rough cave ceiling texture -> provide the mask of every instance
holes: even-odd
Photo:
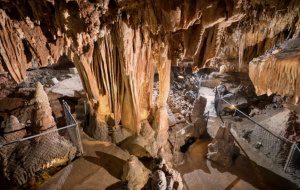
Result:
[[[0,0],[0,19],[1,23],[0,34],[0,71],[8,71],[14,80],[19,83],[23,81],[26,76],[26,69],[42,67],[59,62],[62,55],[65,55],[76,64],[88,95],[97,126],[105,126],[105,122],[109,116],[134,133],[139,132],[142,121],[154,117],[152,124],[158,135],[167,129],[166,112],[165,108],[169,90],[170,70],[171,65],[190,61],[194,61],[194,67],[221,67],[228,71],[248,71],[248,62],[287,38],[299,37],[300,31],[300,0],[200,0],[76,0],[30,0],[26,1],[16,0]],[[157,68],[160,82],[159,95],[155,105],[152,102],[152,85],[154,73]]]

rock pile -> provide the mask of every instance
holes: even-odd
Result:
[[[150,177],[150,180],[145,189],[148,190],[182,190],[183,188],[182,178],[181,177],[179,173],[175,170],[167,166],[167,165],[163,159],[159,158],[156,159],[157,163],[155,167],[153,172]]]
[[[186,120],[190,120],[191,114],[192,114],[193,104],[195,100],[196,100],[198,96],[199,84],[199,78],[197,74],[192,74],[191,71],[185,70],[180,72],[178,69],[174,68],[172,77],[170,93],[168,99],[168,105],[173,114],[176,114],[176,117],[179,118],[183,116]],[[154,85],[158,85],[157,83]]]

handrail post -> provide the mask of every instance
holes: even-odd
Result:
[[[296,142],[295,141],[292,145],[292,147],[290,149],[289,154],[286,161],[284,168],[284,172],[286,172],[287,168],[288,167],[290,163],[292,158],[295,151],[296,146]]]

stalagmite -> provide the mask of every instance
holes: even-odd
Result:
[[[3,147],[0,150],[0,159],[4,175],[8,179],[20,185],[24,184],[40,170],[54,166],[63,165],[75,157],[77,150],[75,146],[70,141],[59,135],[57,131],[28,140],[17,141],[24,137],[54,129],[56,128],[56,124],[52,115],[52,111],[49,102],[48,97],[41,84],[42,83],[37,83],[35,96],[33,100],[35,103],[36,110],[32,119],[32,125],[25,129],[15,116],[10,116],[3,126],[5,134],[0,139],[1,144],[13,143]]]
[[[55,127],[56,125],[54,119],[52,115],[52,110],[50,106],[49,100],[47,95],[43,88],[42,84],[38,82],[36,85],[35,102],[35,114],[33,119],[36,131],[37,130],[44,131],[52,127]]]
[[[150,171],[146,168],[144,166],[138,159],[137,157],[133,156],[131,156],[123,167],[123,172],[122,179],[128,181],[128,188],[131,190],[139,190],[143,188],[147,182],[149,177]]]
[[[239,63],[245,63],[255,57],[263,54],[267,49],[289,37],[297,37],[299,33],[299,1],[293,0],[286,6],[279,0],[265,2],[262,10],[260,1],[229,0],[177,1],[148,0],[144,1],[70,1],[66,0],[58,1],[39,0],[25,1],[16,0],[16,3],[1,1],[0,19],[1,23],[0,34],[0,71],[9,73],[15,82],[20,83],[26,78],[26,69],[45,67],[57,62],[61,57],[66,56],[76,66],[84,88],[87,93],[90,119],[89,126],[84,129],[89,135],[97,139],[109,141],[113,139],[111,131],[116,131],[116,127],[121,127],[134,136],[140,136],[143,121],[147,119],[155,133],[154,137],[159,143],[161,149],[167,141],[168,117],[166,104],[170,86],[170,70],[172,65],[179,65],[183,62],[188,61],[193,63],[194,71],[202,67],[209,67],[222,68],[222,72],[239,71]],[[152,95],[154,76],[157,70],[159,81],[159,93],[157,101],[153,102]],[[49,128],[53,123],[50,117],[36,120],[35,124],[38,128],[42,126]],[[114,120],[114,125],[107,125],[110,120]],[[258,93],[263,90],[259,88]],[[241,46],[237,45],[242,42]]]

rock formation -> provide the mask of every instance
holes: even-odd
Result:
[[[224,166],[227,167],[231,166],[233,161],[233,158],[239,154],[239,148],[235,145],[234,138],[230,133],[231,123],[225,121],[224,126],[219,127],[219,128],[212,142],[208,145],[208,149],[207,158]]]
[[[89,134],[99,133],[99,139],[107,140],[107,118],[113,118],[115,124],[127,129],[133,134],[140,134],[142,121],[155,117],[152,126],[155,131],[155,137],[158,141],[162,140],[160,146],[164,144],[168,126],[166,105],[170,84],[170,66],[193,60],[195,69],[203,66],[217,67],[224,65],[223,70],[234,71],[247,69],[245,63],[255,57],[262,54],[276,43],[281,42],[285,39],[299,36],[299,0],[284,1],[276,0],[262,2],[254,0],[249,1],[239,0],[187,1],[162,1],[158,0],[152,1],[111,0],[97,1],[72,1],[67,0],[57,1],[44,0],[16,1],[12,2],[1,0],[0,5],[1,20],[0,37],[1,52],[0,61],[0,72],[6,71],[18,84],[26,78],[26,69],[44,67],[50,64],[57,63],[62,56],[66,56],[76,65],[85,89],[88,94],[92,120]],[[157,69],[159,77],[159,94],[156,102],[152,103],[152,89],[154,74]]]
[[[17,140],[22,138],[26,135],[26,131],[25,129],[15,116],[11,115],[7,121],[2,124],[1,128],[4,129],[4,133],[3,136],[0,137],[0,143],[3,144]],[[6,177],[7,175],[8,177],[8,170],[7,166],[11,160],[9,159],[11,155],[15,150],[16,148],[16,144],[11,144],[6,146],[1,147],[0,152],[1,161],[2,171]]]
[[[28,140],[17,142],[4,146],[0,150],[0,154],[2,169],[5,177],[9,180],[21,185],[25,183],[39,171],[45,168],[48,168],[52,166],[62,165],[73,159],[75,157],[77,149],[70,141],[66,139],[57,132],[53,132],[46,135],[41,136]],[[36,110],[33,117],[32,125],[26,129],[21,125],[16,117],[12,116],[3,124],[2,128],[4,128],[4,135],[0,137],[1,144],[9,143],[23,138],[24,137],[54,129],[56,128],[56,124],[52,116],[52,112],[47,95],[43,89],[43,86],[39,83],[37,83],[35,99],[34,98]]]
[[[35,104],[35,112],[32,121],[34,122],[34,126],[35,130],[40,131],[44,131],[48,129],[56,126],[54,119],[52,115],[52,110],[50,106],[49,100],[47,95],[43,88],[42,84],[39,81],[36,85],[35,100],[34,98]]]
[[[182,177],[181,179],[180,173],[171,168],[166,164],[164,159],[158,158],[156,160],[158,163],[155,165],[153,173],[151,174],[150,181],[146,186],[145,189],[148,190],[182,190],[183,188]]]
[[[131,156],[127,162],[123,167],[123,171],[122,180],[127,180],[128,182],[128,188],[131,190],[139,190],[143,188],[147,182],[149,177],[150,171],[139,161],[137,157],[133,156]]]
[[[191,117],[191,120],[194,126],[194,131],[193,136],[197,138],[198,138],[207,134],[206,122],[207,122],[205,117],[204,114],[205,108],[207,101],[204,97],[200,96],[195,100],[194,105],[194,106]]]
[[[255,87],[257,95],[266,94],[270,95],[273,94],[277,94],[283,96],[288,96],[293,97],[295,103],[299,102],[300,92],[300,66],[299,62],[300,58],[300,38],[296,38],[288,41],[273,49],[264,55],[258,58],[252,60],[249,65],[249,75]]]

